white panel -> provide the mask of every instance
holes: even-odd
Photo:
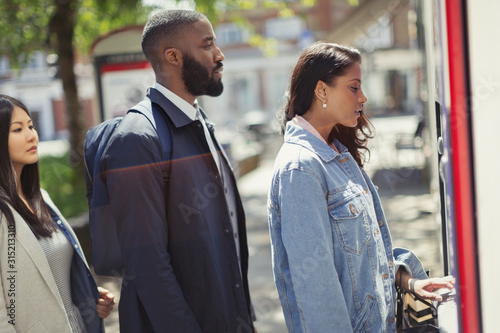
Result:
[[[155,84],[154,74],[151,68],[143,69],[126,70],[106,72],[102,74],[102,81],[103,103],[105,119],[107,119],[118,116],[123,116],[129,108],[133,106],[144,98],[147,88]]]
[[[498,28],[498,14],[500,10],[500,2],[496,0],[470,1],[468,3],[469,46],[471,63],[472,107],[473,134],[474,144],[474,162],[477,197],[478,239],[483,328],[483,332],[490,333],[498,332],[498,278],[500,274],[500,243],[498,237],[500,233],[500,213],[499,208],[500,196],[498,192],[500,188],[500,176],[499,172],[500,160],[499,130],[500,122],[500,40],[496,32]]]
[[[112,35],[102,40],[97,41],[95,45],[93,45],[92,55],[96,56],[113,54],[132,53],[138,53],[142,52],[141,44],[142,28],[138,27],[136,28],[132,28],[118,32],[113,33]]]

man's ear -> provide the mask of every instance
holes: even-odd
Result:
[[[326,100],[327,93],[326,90],[328,87],[326,83],[321,80],[319,80],[316,85],[315,89],[314,90],[315,95],[319,100],[324,101]]]
[[[175,66],[180,66],[182,63],[182,54],[180,50],[175,48],[169,48],[164,51],[164,58],[166,62]]]

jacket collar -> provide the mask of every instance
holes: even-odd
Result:
[[[191,123],[195,121],[189,117],[186,113],[181,110],[171,101],[166,97],[161,92],[156,89],[152,87],[148,89],[147,96],[151,101],[161,107],[173,122],[176,128],[182,127]],[[204,119],[207,126],[212,133],[215,130],[215,126],[210,120],[202,108],[198,106],[199,112]]]
[[[194,121],[167,98],[159,91],[154,88],[149,88],[147,93],[147,97],[154,103],[158,105],[168,116],[172,121],[176,128],[182,127],[191,123]]]
[[[16,239],[19,245],[23,247],[30,258],[39,271],[41,275],[61,306],[63,306],[62,300],[52,272],[44,251],[39,242],[31,230],[22,217],[18,214],[16,210],[10,207],[14,216],[15,224]]]
[[[286,126],[284,141],[291,144],[296,144],[301,146],[313,152],[321,158],[325,162],[329,162],[335,158],[339,153],[338,153],[324,142],[311,133],[305,129],[289,121]],[[339,140],[334,139],[335,146],[339,149],[340,153],[344,153],[348,151],[346,147],[338,141]]]
[[[39,271],[41,275],[61,306],[64,307],[63,302],[45,253],[38,240],[24,220],[15,209],[9,207],[13,213],[15,224],[16,239],[19,245],[23,247],[28,255]],[[54,204],[45,190],[41,189],[42,196],[46,204],[58,214],[62,222],[73,238],[80,249],[81,247],[76,235],[68,223]],[[80,256],[85,264],[87,264],[85,257],[78,251],[76,251]]]

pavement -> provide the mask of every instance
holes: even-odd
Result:
[[[397,156],[389,151],[394,148],[391,144],[373,145],[372,156],[374,167],[367,167],[369,173],[378,187],[391,231],[394,245],[410,249],[419,256],[426,269],[430,269],[433,276],[439,276],[443,273],[440,251],[439,198],[438,194],[430,192],[421,164],[422,158],[419,151],[409,152],[414,155],[410,158]],[[283,333],[287,331],[273,278],[271,258],[271,251],[267,221],[267,195],[272,173],[273,161],[282,140],[279,136],[267,138],[265,151],[258,167],[254,170],[239,178],[238,187],[243,200],[247,219],[247,232],[250,258],[249,265],[249,278],[251,298],[257,317],[255,327],[259,333]],[[118,303],[119,297],[120,279],[97,277],[98,284],[114,292]],[[117,305],[112,314],[105,320],[106,332],[111,333],[119,332]],[[393,163],[381,165],[380,158],[388,154],[392,156]],[[379,136],[388,142],[389,134]]]

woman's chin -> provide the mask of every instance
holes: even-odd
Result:
[[[343,122],[339,123],[342,125],[346,127],[353,128],[357,126],[358,124],[357,117],[356,119],[350,120]]]

